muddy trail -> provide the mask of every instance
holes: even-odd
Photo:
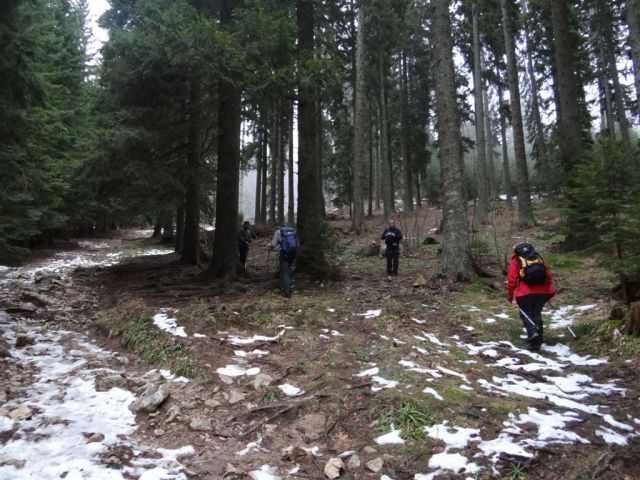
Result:
[[[457,293],[428,284],[413,287],[418,273],[429,279],[429,266],[438,260],[435,248],[401,258],[401,275],[389,282],[381,275],[383,268],[378,258],[360,259],[350,253],[359,245],[343,242],[343,281],[324,284],[298,278],[293,299],[281,298],[267,254],[256,245],[248,263],[253,277],[230,285],[201,280],[196,269],[178,264],[176,256],[137,232],[126,237],[77,242],[43,254],[28,266],[0,270],[0,379],[0,478],[133,479],[277,479],[282,478],[399,479],[507,478],[640,479],[640,412],[637,356],[610,355],[593,344],[582,324],[606,317],[606,307],[594,289],[592,298],[570,294],[578,287],[565,282],[567,292],[545,311],[546,341],[540,353],[526,350],[515,311],[503,302],[504,293],[478,282]],[[580,338],[574,339],[566,327],[572,326]]]

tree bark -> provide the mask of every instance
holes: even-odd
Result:
[[[507,205],[509,209],[513,209],[513,199],[512,201],[513,194],[510,171],[507,138],[507,130],[505,108],[502,85],[498,84],[498,92],[500,107],[499,114],[500,112],[500,125],[502,149],[503,169]]]
[[[354,117],[354,152],[352,157],[351,174],[352,197],[353,201],[352,228],[358,235],[361,233],[364,222],[363,190],[366,179],[364,170],[366,162],[367,148],[367,130],[368,126],[366,97],[365,60],[366,56],[364,39],[366,21],[365,2],[362,2],[358,14],[358,21],[356,47],[356,71]]]
[[[286,143],[286,139],[288,131],[287,124],[288,126],[287,115],[284,107],[284,103],[281,99],[278,103],[278,131],[280,139],[279,142],[279,151],[278,155],[279,159],[278,176],[278,191],[277,214],[278,223],[281,224],[285,222],[285,183],[286,161],[285,155]]]
[[[629,30],[629,35],[628,39],[631,49],[633,60],[634,78],[634,82],[636,94],[636,113],[640,116],[640,3],[636,0],[626,0],[626,17]]]
[[[535,139],[534,143],[536,152],[539,170],[545,171],[546,157],[546,145],[543,125],[540,110],[538,87],[532,60],[531,43],[529,38],[529,34],[527,31],[526,42],[526,48],[527,52],[526,63],[526,68],[527,76],[531,91],[531,107],[533,115],[535,135]]]
[[[263,226],[267,224],[267,214],[268,192],[267,193],[268,185],[268,130],[265,123],[262,126],[261,148],[262,152],[262,180],[261,203],[260,222]]]
[[[478,24],[479,18],[477,0],[473,2],[472,11],[473,51],[473,73],[475,116],[476,148],[478,170],[477,171],[478,201],[476,215],[477,221],[482,225],[488,224],[490,204],[489,195],[489,182],[486,155],[486,141],[484,124],[485,118],[483,92],[481,49]]]
[[[614,90],[614,100],[616,107],[616,114],[620,130],[621,138],[626,145],[631,146],[631,142],[629,130],[629,125],[626,116],[624,101],[624,92],[620,83],[617,65],[616,50],[616,43],[614,33],[614,27],[611,9],[607,2],[601,2],[604,20],[603,23],[604,43],[606,52],[609,75],[612,81]]]
[[[233,82],[224,78],[219,81],[218,132],[218,149],[216,215],[215,230],[212,259],[207,271],[207,275],[216,278],[234,277],[245,272],[238,255],[237,242],[240,165],[241,92],[241,88]],[[221,24],[225,26],[231,19],[232,11],[241,4],[242,0],[223,0],[223,6],[221,14]]]
[[[183,248],[183,241],[185,218],[185,210],[181,201],[180,204],[177,208],[176,213],[176,228],[175,253],[181,253]]]
[[[403,161],[403,180],[404,185],[403,192],[403,201],[404,211],[408,212],[413,210],[413,195],[412,172],[412,165],[408,134],[409,133],[407,116],[409,107],[408,90],[408,82],[406,53],[403,49],[401,53],[400,66],[401,122],[401,133],[400,137],[401,143],[401,154]]]
[[[289,112],[290,110],[290,114],[288,128],[289,135],[288,136],[288,212],[287,216],[289,225],[295,225],[295,212],[294,201],[295,197],[294,192],[294,151],[293,147],[294,127],[294,103],[291,101]]]
[[[610,135],[615,137],[616,133],[612,97],[607,68],[607,59],[605,53],[604,43],[602,38],[598,39],[598,44],[600,75],[600,80],[604,102],[603,108],[606,128]]]
[[[254,219],[254,223],[259,224],[260,222],[260,218],[262,194],[262,170],[263,166],[262,149],[262,129],[259,122],[258,123],[257,141],[258,145],[256,157],[256,179],[255,202]]]
[[[182,261],[194,265],[198,263],[200,249],[199,236],[199,207],[200,147],[201,143],[200,134],[200,113],[201,91],[200,80],[195,76],[191,79],[190,91],[190,110],[188,132],[188,153],[185,192],[185,220],[182,245]]]
[[[379,111],[378,116],[380,128],[380,159],[381,171],[380,169],[383,207],[384,215],[385,219],[389,219],[395,210],[394,199],[392,184],[392,178],[391,167],[389,161],[389,141],[386,90],[386,78],[384,66],[383,52],[380,50],[378,56],[378,70],[379,92],[378,107]]]
[[[488,98],[488,84],[485,80],[483,83],[483,98],[485,127],[486,151],[489,195],[490,201],[495,198],[496,194],[495,165],[495,138],[493,134],[491,123],[491,113],[490,104]]]
[[[279,146],[280,136],[278,130],[277,109],[274,108],[272,120],[271,140],[270,153],[271,165],[270,180],[269,203],[269,225],[277,225],[277,220],[276,214],[277,198],[278,178],[279,154],[280,150]]]
[[[564,141],[560,142],[561,155],[566,175],[570,173],[577,159],[581,157],[583,152],[582,124],[578,102],[579,89],[574,69],[574,54],[575,48],[571,38],[569,20],[569,9],[567,0],[555,0],[551,2],[552,25],[554,38],[555,66],[557,77],[557,92],[561,115],[558,122],[559,135]]]
[[[451,32],[451,22],[449,14],[450,0],[434,0],[433,33],[433,46],[434,74],[436,97],[436,107],[438,122],[438,139],[443,191],[443,224],[444,236],[441,266],[442,274],[452,281],[467,281],[475,278],[471,262],[469,239],[469,228],[466,209],[466,199],[462,166],[462,144],[457,106],[457,96]]]
[[[296,270],[320,277],[325,276],[329,270],[324,254],[324,235],[325,225],[323,213],[323,203],[321,181],[319,177],[318,138],[318,115],[315,82],[300,75],[298,79],[298,130],[299,134],[298,149],[298,204],[297,227],[301,243],[301,247],[296,260]],[[314,0],[296,0],[297,30],[299,57],[302,62],[314,60]]]
[[[521,108],[521,102],[514,37],[514,31],[507,4],[508,0],[501,0],[504,36],[506,54],[510,96],[510,106],[512,122],[517,179],[518,203],[518,224],[522,229],[535,225],[532,206],[527,164]]]

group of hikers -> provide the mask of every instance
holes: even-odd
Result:
[[[516,308],[527,333],[527,342],[531,350],[538,351],[543,343],[544,333],[542,314],[543,307],[555,294],[551,269],[530,243],[524,242],[514,245],[507,275],[507,301]],[[296,230],[289,225],[284,224],[276,230],[268,248],[278,251],[279,265],[278,269],[285,297],[290,297],[292,293],[292,269],[300,244]],[[389,281],[398,274],[400,247],[403,237],[401,229],[396,226],[395,221],[390,219],[380,238],[382,242],[380,257],[386,257],[386,274]],[[254,237],[249,222],[245,221],[238,233],[240,262],[245,266],[251,242]]]

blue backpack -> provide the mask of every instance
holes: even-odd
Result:
[[[280,250],[282,254],[289,255],[295,255],[299,248],[300,244],[299,239],[297,233],[293,228],[288,227],[280,230]]]

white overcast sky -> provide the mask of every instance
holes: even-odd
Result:
[[[109,0],[88,0],[88,9],[89,9],[87,21],[87,25],[89,29],[91,37],[88,46],[88,53],[90,56],[94,56],[108,37],[107,31],[98,27],[97,22],[99,18],[104,12],[110,8]]]

